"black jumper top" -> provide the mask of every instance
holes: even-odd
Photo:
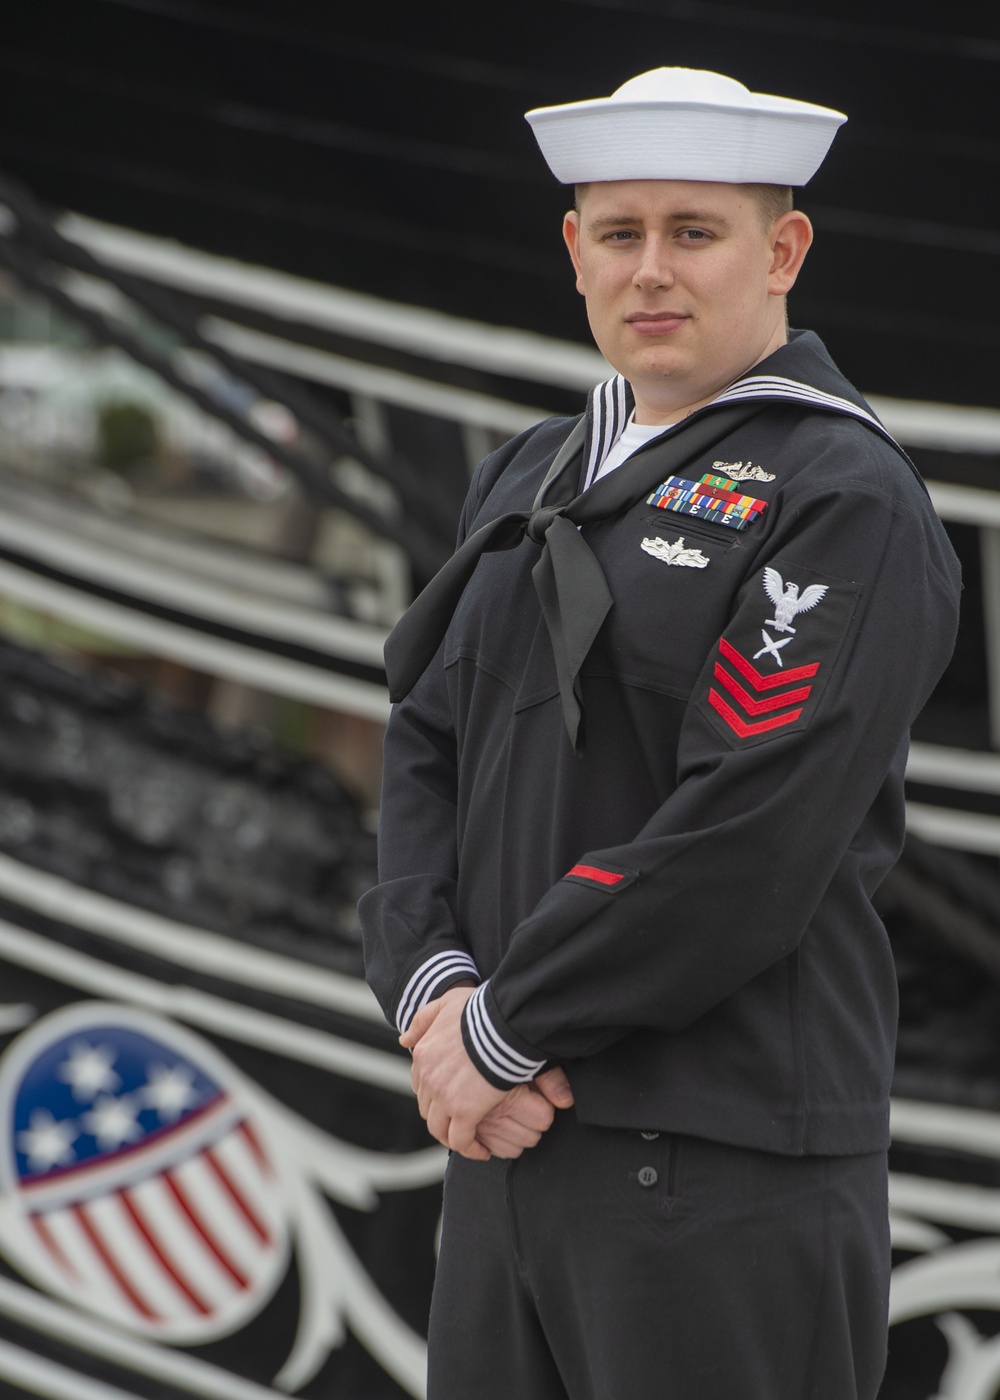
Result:
[[[551,1061],[565,1064],[583,1122],[681,1133],[788,1154],[854,1154],[885,1148],[898,1000],[892,956],[871,896],[899,854],[904,832],[903,781],[909,728],[949,659],[957,625],[959,566],[916,471],[810,333],[798,333],[719,398],[758,397],[762,410],[684,473],[725,477],[765,505],[744,529],[659,507],[645,494],[617,515],[582,527],[615,600],[580,670],[585,742],[576,754],[566,732],[551,645],[530,576],[541,547],[530,539],[479,561],[433,662],[391,716],[386,738],[378,886],[360,902],[369,981],[390,1020],[404,1027],[422,1004],[465,977],[481,982],[464,1013],[465,1046],[483,1075],[499,1087],[529,1080]],[[530,510],[545,473],[576,420],[550,419],[514,439],[479,465],[463,516],[462,535],[509,510]],[[591,446],[608,425],[590,422]],[[670,433],[714,411],[710,404]]]

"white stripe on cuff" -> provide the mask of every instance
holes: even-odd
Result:
[[[467,1001],[468,1026],[473,1045],[485,1065],[498,1077],[510,1083],[522,1083],[534,1079],[544,1066],[545,1060],[535,1061],[523,1055],[508,1045],[499,1034],[490,1019],[483,1000],[486,986],[485,982]]]
[[[474,961],[468,953],[452,950],[447,950],[434,955],[423,963],[409,979],[398,1004],[396,1021],[400,1033],[405,1032],[416,1013],[433,998],[437,989],[443,981],[454,979],[457,974],[470,976],[478,981],[479,973]]]

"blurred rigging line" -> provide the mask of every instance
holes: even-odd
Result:
[[[188,1353],[125,1333],[102,1323],[92,1314],[79,1312],[5,1276],[0,1275],[0,1315],[44,1336],[54,1338],[113,1365],[156,1380],[202,1400],[287,1400],[287,1395],[226,1371],[219,1366]],[[59,1393],[59,1400],[69,1400],[67,1393]]]
[[[23,186],[0,173],[0,201],[5,201],[19,220],[19,236],[56,261],[111,283],[131,301],[181,335],[189,345],[208,353],[228,372],[265,397],[284,403],[302,424],[318,435],[329,452],[350,455],[377,475],[390,482],[414,517],[450,551],[453,520],[460,507],[438,483],[421,475],[413,465],[393,452],[374,453],[362,444],[333,409],[321,402],[300,383],[243,359],[218,342],[209,341],[201,333],[197,313],[171,292],[146,284],[125,271],[105,266],[86,248],[62,236],[49,214]]]
[[[917,30],[908,31],[896,26],[861,23],[806,15],[794,10],[784,11],[764,10],[720,3],[710,0],[571,0],[574,4],[623,13],[629,12],[708,25],[778,34],[783,37],[798,36],[811,39],[929,52],[936,55],[949,54],[966,59],[990,62],[1000,61],[1000,41],[979,36]]]
[[[23,155],[59,169],[71,168],[149,191],[178,196],[220,208],[237,209],[261,217],[327,229],[355,238],[361,221],[366,239],[394,248],[427,253],[490,268],[502,268],[547,281],[565,281],[570,274],[562,256],[488,240],[435,231],[417,232],[410,224],[341,209],[313,201],[285,199],[248,189],[228,187],[208,180],[193,180],[177,173],[125,161],[78,155],[71,158],[61,146],[28,141],[8,141],[0,134],[0,153]],[[863,303],[824,300],[792,293],[793,319],[803,316],[834,325],[844,325],[878,332],[901,331],[910,336],[992,348],[1000,344],[1000,329],[979,321],[904,312]],[[920,228],[924,221],[911,221]]]
[[[367,393],[378,400],[427,413],[435,413],[454,422],[483,427],[508,435],[523,432],[551,414],[547,408],[529,406],[398,371],[390,370],[252,329],[216,316],[207,316],[202,323],[205,336],[212,345],[228,346],[246,362],[273,366],[315,383],[324,383],[350,392]]]
[[[145,366],[211,416],[222,420],[239,436],[285,467],[309,494],[352,515],[379,536],[392,540],[402,547],[419,578],[429,579],[449,553],[414,521],[404,524],[393,521],[337,488],[327,475],[299,452],[266,436],[239,414],[182,375],[167,358],[145,346],[134,334],[71,297],[61,286],[51,270],[29,250],[0,235],[0,261],[23,284],[47,298],[59,311],[82,324],[100,343],[118,346],[139,364]]]
[[[72,987],[98,998],[122,1001],[183,1022],[213,1034],[331,1072],[337,1075],[408,1096],[412,1095],[409,1066],[399,1053],[372,1047],[271,1012],[178,982],[163,982],[62,943],[59,938],[27,928],[7,918],[0,918],[0,957],[64,986]]]
[[[1000,141],[990,136],[969,133],[955,134],[924,128],[919,131],[913,128],[888,126],[863,120],[852,122],[849,129],[850,139],[861,144],[892,150],[908,149],[922,153],[933,153],[979,162],[995,162],[1000,160]]]
[[[1000,325],[979,319],[974,321],[873,305],[869,302],[835,301],[798,293],[794,288],[789,297],[791,324],[820,324],[843,327],[856,331],[954,343],[969,347],[990,349],[1000,347]]]
[[[134,1390],[127,1391],[98,1379],[94,1379],[64,1365],[0,1339],[0,1377],[18,1388],[47,1400],[143,1400]]]
[[[179,921],[78,884],[0,853],[0,891],[4,898],[45,917],[171,963],[191,974],[199,973],[304,1002],[377,1025],[381,1030],[388,1030],[383,1013],[364,981],[319,964],[256,946],[243,939]]]
[[[907,808],[908,830],[902,857],[881,886],[878,896],[890,912],[900,906],[918,925],[988,973],[995,980],[1000,981],[1000,905],[995,880],[984,876],[967,856],[924,841],[913,830],[926,810],[921,804],[908,803]],[[953,813],[953,828],[970,819],[966,813]]]
[[[358,715],[384,723],[389,715],[389,699],[384,685],[340,673],[328,659],[318,667],[263,649],[258,638],[235,641],[201,619],[191,619],[193,625],[184,625],[156,614],[132,601],[114,601],[72,579],[65,581],[46,576],[36,568],[26,568],[0,558],[0,588],[5,596],[32,608],[56,615],[99,634],[109,636],[139,650],[154,653],[204,673],[229,679],[273,694]]]
[[[235,590],[175,567],[164,566],[130,550],[108,548],[108,542],[82,539],[75,532],[15,514],[9,502],[0,514],[0,557],[37,570],[40,574],[138,609],[151,604],[153,614],[196,626],[218,627],[221,636],[240,637],[261,649],[335,669],[346,662],[353,674],[384,682],[383,648],[386,630],[343,617],[273,601],[261,587],[253,592]]]
[[[392,220],[338,204],[263,192],[257,187],[224,185],[220,180],[192,178],[186,174],[129,160],[68,151],[63,144],[10,137],[0,131],[0,157],[24,158],[61,170],[70,170],[120,182],[133,188],[184,198],[221,208],[345,234],[356,241],[362,232],[366,239],[413,251],[433,253],[447,263],[457,259],[506,269],[529,276],[563,280],[570,275],[565,256],[457,233],[451,225],[440,230],[417,231],[404,219]],[[557,226],[552,233],[552,248],[562,247]]]
[[[337,122],[299,116],[239,102],[213,102],[157,84],[125,80],[110,72],[7,50],[0,53],[0,70],[22,71],[59,80],[102,95],[110,94],[150,106],[181,112],[231,127],[415,166],[422,166],[490,179],[504,179],[548,186],[552,183],[540,162],[529,162],[495,153],[367,130]],[[935,247],[1000,256],[1000,232],[939,222],[821,205],[809,207],[817,226],[836,232]],[[1000,143],[990,141],[991,159],[1000,158]],[[924,143],[915,133],[908,143],[915,149]],[[952,154],[958,154],[957,143],[950,143]]]
[[[247,103],[212,100],[196,92],[185,92],[146,79],[130,81],[115,71],[15,49],[0,50],[0,70],[53,80],[104,96],[113,95],[151,106],[161,106],[225,124],[313,144],[390,158],[396,155],[413,163],[475,175],[550,185],[551,179],[540,162],[472,148],[418,140],[400,135],[398,131],[375,132],[341,123],[255,106]],[[850,127],[850,139],[859,144],[925,154],[931,152],[982,163],[1000,161],[1000,142],[994,138],[874,124],[856,119]],[[124,0],[103,0],[107,3],[124,3]]]
[[[875,238],[887,241],[977,253],[989,256],[1000,256],[1000,232],[901,216],[887,215],[821,205],[809,206],[808,211],[818,228],[827,231]]]
[[[503,327],[320,282],[290,272],[250,264],[149,233],[125,228],[71,213],[59,225],[65,236],[91,250],[102,262],[206,300],[218,311],[218,302],[265,314],[269,322],[317,329],[353,340],[392,348],[425,360],[480,369],[518,380],[553,384],[586,391],[611,371],[597,349],[508,326]],[[218,332],[210,319],[203,325],[209,338]]]
[[[105,97],[112,96],[142,105],[194,116],[222,125],[363,155],[487,178],[551,185],[551,179],[543,164],[492,152],[417,139],[396,132],[382,133],[337,122],[276,111],[237,101],[216,101],[143,79],[130,80],[113,71],[8,49],[0,52],[0,70],[24,73]]]
[[[534,71],[486,62],[457,54],[441,54],[358,39],[226,10],[182,0],[102,0],[104,4],[180,20],[209,28],[337,53],[415,72],[421,71],[474,84],[531,92],[538,90],[568,89],[573,85],[564,73]]]
[[[132,183],[227,204],[241,195],[257,212],[282,214],[296,210],[301,214],[309,211],[313,218],[332,215],[332,227],[341,207],[230,188],[229,198],[219,198],[220,182],[204,181],[159,167],[123,159],[68,155],[64,147],[52,143],[6,139],[0,134],[0,147],[62,165],[68,163]],[[991,230],[822,205],[807,206],[818,227],[840,233],[946,249],[957,249],[991,256],[1000,256],[1000,234]],[[341,216],[338,223],[356,235],[360,218],[367,236],[375,229],[394,232],[391,241],[418,251],[442,251],[442,238],[448,238],[448,255],[460,254],[516,270],[562,276],[564,262],[493,240],[456,236],[451,230],[425,235],[413,232],[412,224],[379,219],[355,211],[347,218]],[[493,157],[482,152],[482,173],[486,174]],[[263,117],[275,116],[281,121],[287,120],[279,114],[262,113]],[[395,158],[386,148],[382,153],[388,159]],[[456,249],[455,242],[466,245]]]
[[[400,159],[406,163],[484,177],[492,181],[503,179],[551,186],[551,178],[540,162],[521,160],[490,151],[480,151],[364,130],[329,121],[302,117],[234,102],[224,102],[208,108],[207,115],[221,124],[256,132],[387,159]]]
[[[572,4],[622,12],[631,12],[708,25],[860,44],[940,53],[949,52],[961,57],[993,62],[1000,60],[1000,41],[979,36],[903,30],[895,26],[860,23],[803,15],[794,11],[766,11],[706,0],[570,0]],[[311,29],[241,16],[214,7],[177,0],[104,0],[105,4],[153,13],[236,32],[322,47],[340,42]],[[523,80],[565,86],[565,77],[523,72]],[[475,65],[486,74],[522,76],[521,72],[494,65]],[[455,63],[469,62],[457,57]]]

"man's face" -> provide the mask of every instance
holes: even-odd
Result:
[[[564,231],[594,337],[608,361],[631,382],[637,398],[637,421],[655,422],[705,401],[785,341],[783,296],[793,281],[809,244],[808,221],[800,214],[787,214],[766,229],[758,199],[751,187],[718,183],[655,180],[593,183],[584,188],[579,213],[567,214]],[[788,238],[802,247],[786,248]]]

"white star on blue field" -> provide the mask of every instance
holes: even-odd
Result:
[[[131,1030],[111,1025],[64,1037],[45,1049],[24,1072],[14,1107],[14,1137],[17,1171],[23,1181],[117,1154],[178,1123],[220,1096],[220,1087],[191,1061],[158,1041]]]

